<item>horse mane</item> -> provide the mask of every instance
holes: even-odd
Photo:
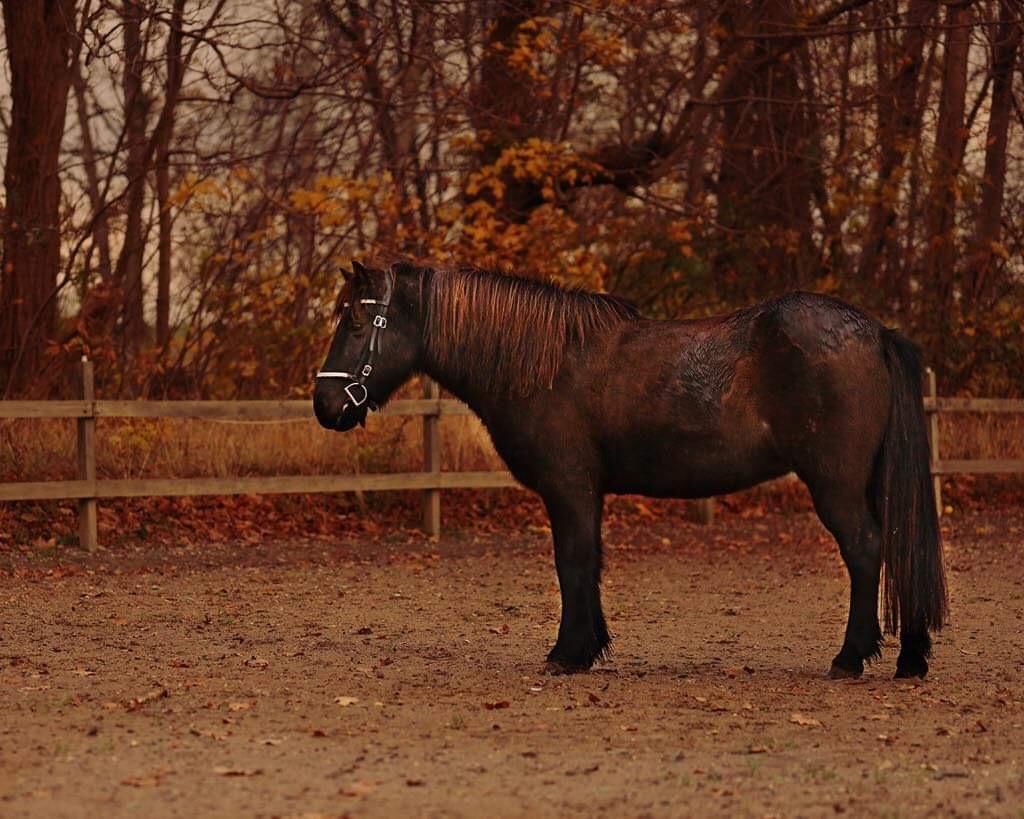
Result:
[[[587,339],[624,321],[638,319],[639,313],[632,304],[613,296],[564,287],[555,284],[473,268],[431,270],[426,278],[424,336],[427,358],[461,382],[471,377],[483,381],[486,389],[509,396],[526,396],[542,388],[551,388],[568,352],[582,348]]]

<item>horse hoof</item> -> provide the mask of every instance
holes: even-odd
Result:
[[[545,662],[544,672],[549,675],[553,676],[570,675],[584,672],[588,670],[586,666],[559,660],[552,660],[550,659]]]
[[[924,679],[928,672],[927,663],[923,663],[923,667],[917,664],[898,665],[893,679]]]
[[[857,679],[862,676],[863,670],[849,669],[834,663],[833,663],[828,673],[828,678],[833,680],[848,679]]]

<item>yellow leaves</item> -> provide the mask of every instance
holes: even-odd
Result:
[[[688,220],[677,220],[668,224],[666,231],[669,239],[678,244],[680,253],[686,258],[691,258],[695,255],[692,245],[693,238],[692,227],[692,223]]]
[[[505,54],[505,59],[510,69],[526,75],[534,85],[533,92],[541,97],[551,96],[550,76],[556,60],[568,54],[573,54],[573,58],[607,68],[623,64],[629,58],[626,40],[617,32],[603,28],[601,18],[597,16],[591,18],[597,25],[577,31],[565,31],[558,18],[549,16],[536,16],[521,23],[511,43],[495,42],[490,47],[493,51]]]
[[[553,56],[558,52],[560,20],[554,17],[537,16],[528,19],[520,24],[513,42],[508,50],[506,61],[510,68],[528,76],[533,83],[539,84],[547,80],[547,73],[543,67],[548,56]],[[506,50],[502,43],[495,43],[490,47],[495,51],[500,52]]]
[[[496,166],[490,166],[477,173],[471,175],[466,186],[466,193],[471,196],[476,196],[486,189],[493,195],[495,199],[500,199],[504,196],[505,190],[505,185],[497,175]]]
[[[574,149],[569,143],[557,143],[531,137],[526,142],[506,148],[494,163],[484,167],[470,176],[466,188],[468,194],[475,195],[487,187],[498,199],[504,194],[504,183],[499,183],[502,177],[509,175],[518,180],[532,180],[552,189],[552,198],[558,182],[562,182],[571,185],[587,178],[596,170],[596,166],[576,154]]]
[[[188,173],[168,199],[172,206],[181,207],[192,199],[206,197],[223,200],[228,198],[227,190],[212,177],[200,178],[194,173]]]
[[[681,244],[686,244],[692,241],[691,223],[687,220],[678,220],[670,223],[667,227],[667,232],[670,239]]]
[[[317,213],[331,206],[329,202],[327,194],[320,191],[299,189],[291,193],[290,197],[290,201],[293,207],[297,210]]]
[[[839,292],[839,281],[834,273],[830,272],[815,281],[815,290],[822,293],[835,294]]]
[[[607,68],[622,64],[627,60],[627,47],[623,38],[614,33],[585,29],[580,33],[579,42],[582,52],[583,59],[590,61]]]
[[[1003,244],[998,241],[992,241],[989,246],[992,253],[1005,261],[1009,261],[1010,257],[1009,250]]]
[[[373,208],[382,216],[390,218],[398,214],[402,206],[415,206],[415,202],[401,200],[399,192],[395,189],[390,173],[386,171],[377,176],[360,178],[335,175],[320,175],[315,178],[311,187],[299,187],[288,194],[288,202],[295,211],[316,215],[322,228],[350,224],[361,217],[365,208]]]
[[[556,29],[560,27],[560,19],[548,16],[536,16],[528,19],[519,25],[519,31],[524,33],[541,31],[548,27]]]
[[[453,151],[470,153],[478,150],[482,147],[481,138],[486,140],[490,136],[481,133],[480,138],[475,134],[471,132],[463,132],[455,135],[449,139],[449,145]]]
[[[321,175],[316,178],[315,185],[316,189],[322,191],[331,191],[344,188],[350,180],[344,177],[333,175]]]

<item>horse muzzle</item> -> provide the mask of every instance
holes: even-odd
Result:
[[[347,431],[358,425],[365,425],[365,421],[372,404],[365,385],[354,381],[345,384],[341,384],[333,382],[318,382],[315,388],[313,404],[316,417],[322,427],[335,431]]]

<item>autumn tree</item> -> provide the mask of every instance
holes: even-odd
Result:
[[[83,351],[95,358],[102,394],[268,396],[307,391],[338,284],[337,269],[355,257],[410,257],[431,264],[478,264],[618,292],[657,317],[718,313],[796,286],[833,293],[863,305],[923,343],[946,388],[1007,389],[1024,378],[1024,351],[1004,340],[1024,331],[1022,288],[1024,127],[1020,116],[1021,10],[1018,0],[844,0],[725,2],[506,0],[431,2],[424,0],[253,0],[80,0],[74,36],[47,38],[46,55],[62,50],[65,70],[27,76],[12,69],[26,54],[9,51],[13,79],[74,96],[68,122],[47,119],[67,107],[18,89],[9,117],[0,102],[8,160],[4,257],[47,257],[46,278],[1,271],[5,310],[3,367],[34,357],[37,389],[58,394],[70,380],[61,376]],[[19,186],[42,186],[49,178],[47,221],[61,236],[48,244],[17,239]],[[29,8],[52,27],[57,3],[5,3],[5,38],[25,42]],[[53,173],[25,176],[26,140],[42,147]],[[40,122],[23,129],[29,109]]]
[[[76,4],[74,0],[3,0],[3,11],[11,84],[11,104],[4,173],[5,199],[2,220],[3,255],[0,264],[0,386],[5,392],[29,385],[40,367],[48,341],[52,338],[55,326],[61,254],[60,181],[60,152],[72,72],[71,60],[76,27]]]

